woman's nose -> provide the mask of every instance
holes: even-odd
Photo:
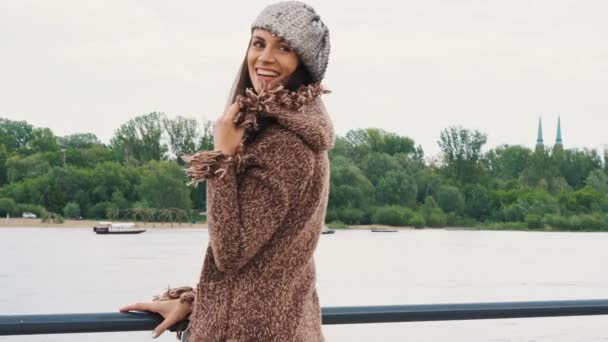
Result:
[[[258,58],[260,62],[267,63],[271,63],[275,61],[274,55],[273,54],[272,49],[268,48],[267,48],[263,50],[261,54]]]

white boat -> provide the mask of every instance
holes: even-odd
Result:
[[[100,221],[93,227],[93,231],[98,234],[137,234],[142,233],[146,231],[145,229],[137,229],[136,224],[132,222],[120,222]]]
[[[323,226],[322,229],[321,234],[334,234],[335,232],[334,230],[327,227],[328,226]]]

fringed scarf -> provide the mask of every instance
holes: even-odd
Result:
[[[194,154],[181,157],[187,164],[186,172],[194,186],[212,177],[223,177],[227,170],[227,163],[234,163],[238,174],[242,172],[249,163],[251,156],[246,153],[246,148],[265,127],[272,123],[279,113],[287,113],[298,116],[298,111],[315,100],[322,94],[330,93],[319,83],[302,86],[295,91],[290,91],[282,86],[269,90],[263,90],[257,93],[251,88],[247,89],[245,94],[237,96],[236,100],[241,110],[235,117],[234,121],[237,126],[244,128],[244,136],[233,157],[218,151],[201,151]]]

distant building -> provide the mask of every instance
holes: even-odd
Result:
[[[542,119],[543,118],[539,117],[538,128],[537,141],[536,146],[536,150],[539,151],[543,151],[544,149],[544,144],[542,126]]]
[[[554,148],[554,151],[559,152],[563,151],[563,144],[561,130],[561,117],[558,116],[558,124],[556,140]]]
[[[563,151],[563,143],[561,129],[561,117],[558,116],[558,122],[556,139],[553,151],[555,152],[559,152]],[[536,147],[536,151],[544,151],[544,143],[542,125],[542,118],[539,116],[538,129]]]

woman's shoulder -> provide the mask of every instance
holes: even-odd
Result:
[[[289,151],[293,152],[300,151],[307,154],[311,154],[314,152],[297,133],[284,127],[277,123],[273,123],[264,129],[264,131],[259,134],[251,146],[251,150],[270,152],[274,151],[281,152]]]
[[[298,134],[278,124],[272,124],[265,128],[247,148],[247,154],[253,156],[258,163],[265,163],[298,165],[303,168],[312,168],[314,164],[315,154],[313,150],[306,144]]]

